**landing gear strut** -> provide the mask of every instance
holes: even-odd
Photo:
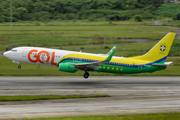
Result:
[[[89,77],[89,73],[86,71],[85,70],[84,77],[86,79]]]

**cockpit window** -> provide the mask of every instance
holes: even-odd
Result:
[[[11,51],[13,52],[17,52],[17,50],[12,49]]]

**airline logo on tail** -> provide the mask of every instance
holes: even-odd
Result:
[[[161,46],[160,50],[163,51],[165,51],[166,46],[165,45],[161,45]]]

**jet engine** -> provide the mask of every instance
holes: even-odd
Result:
[[[59,71],[69,72],[74,73],[76,72],[76,66],[71,64],[65,63],[60,63],[59,66]]]

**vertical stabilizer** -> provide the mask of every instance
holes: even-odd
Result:
[[[172,44],[175,37],[176,33],[173,33],[171,32],[169,33],[163,38],[152,48],[144,55],[135,57],[132,58],[137,59],[145,60],[150,61],[156,62],[154,61],[156,61],[160,63],[164,63],[169,52]]]

